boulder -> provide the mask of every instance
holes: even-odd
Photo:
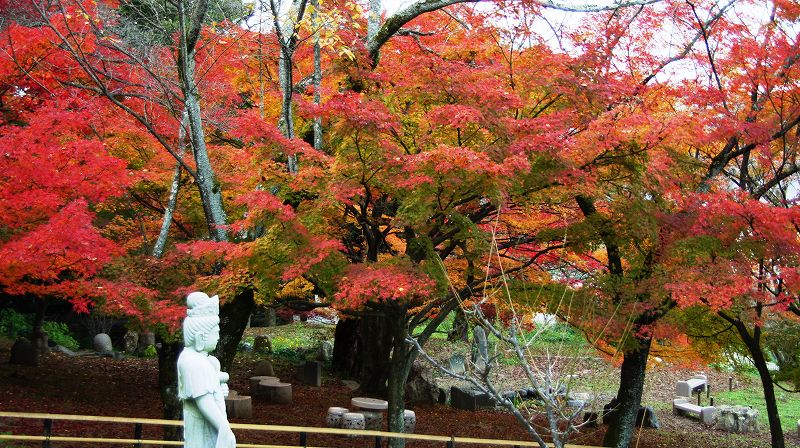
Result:
[[[255,337],[253,343],[253,351],[258,352],[268,353],[272,353],[273,350],[271,338],[266,335],[259,335]]]
[[[477,390],[467,388],[463,388],[456,386],[451,386],[451,406],[458,409],[470,410],[473,411],[482,408],[491,408],[495,406],[495,401],[489,395]]]
[[[139,336],[138,332],[132,330],[128,330],[125,334],[123,338],[123,347],[125,352],[130,353],[134,353],[137,351],[138,347]]]
[[[317,356],[317,360],[324,362],[331,362],[333,355],[333,343],[327,340],[322,342],[318,350]]]
[[[22,338],[16,340],[11,349],[9,363],[12,364],[35,366],[38,364],[38,357],[36,349],[32,343],[26,339]]]
[[[260,360],[256,365],[254,371],[254,376],[268,376],[272,377],[275,376],[274,369],[270,361],[266,360]]]
[[[434,381],[424,375],[424,373],[417,368],[413,367],[407,380],[405,387],[405,399],[407,403],[421,403],[432,404],[438,401],[439,393],[436,385]]]
[[[96,352],[102,354],[109,353],[113,353],[113,348],[111,339],[109,335],[104,333],[100,333],[95,335],[93,341],[93,347]]]
[[[659,421],[653,408],[649,406],[644,407],[640,407],[640,408],[637,414],[636,426],[642,428],[650,428],[659,429],[660,427]]]

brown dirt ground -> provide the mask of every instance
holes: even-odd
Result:
[[[160,418],[160,401],[157,386],[156,360],[138,358],[116,359],[93,357],[69,357],[54,353],[44,357],[37,368],[11,365],[7,363],[9,352],[7,346],[0,346],[0,410],[7,411],[97,415],[148,418]],[[769,433],[764,429],[756,436],[731,435],[703,427],[697,421],[671,415],[669,403],[674,382],[692,373],[675,369],[654,369],[649,371],[644,400],[645,404],[660,403],[656,408],[662,430],[645,429],[638,432],[633,446],[644,448],[682,447],[687,448],[769,447]],[[295,379],[295,368],[278,365],[275,372],[281,379],[293,383],[293,402],[290,406],[253,402],[253,418],[231,421],[237,423],[304,426],[324,426],[327,408],[331,406],[348,406],[353,393],[336,377],[326,375],[320,388],[301,385]],[[417,414],[417,433],[454,436],[527,440],[526,434],[510,414],[499,410],[464,411],[437,404],[409,405]],[[133,438],[133,428],[127,424],[54,422],[54,435]],[[298,434],[237,431],[237,438],[242,443],[296,445],[299,440]],[[373,439],[355,439],[331,435],[309,435],[309,445],[329,447],[374,447]],[[253,371],[257,358],[245,356],[237,358],[231,373],[231,388],[247,393],[247,379]],[[0,433],[41,435],[41,421],[0,419]],[[595,429],[587,428],[570,441],[575,444],[599,445],[605,428],[601,426]],[[710,371],[711,390],[719,390],[727,386],[728,374]],[[614,369],[606,364],[587,365],[585,371],[594,374],[601,372],[613,374]],[[144,439],[158,439],[161,435],[160,427],[145,427]],[[795,434],[787,434],[787,446],[800,446],[800,438]],[[409,442],[410,447],[429,447],[445,445],[416,442]],[[0,447],[41,446],[16,442],[5,445],[0,441]],[[53,445],[59,447],[90,446],[64,443]]]

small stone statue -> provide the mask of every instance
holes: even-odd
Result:
[[[228,373],[220,371],[220,363],[218,359],[208,354],[216,348],[219,338],[219,305],[218,296],[210,297],[202,292],[193,292],[187,296],[187,316],[183,321],[184,349],[177,360],[178,380],[178,396],[183,402],[185,448],[235,448],[236,440],[227,418],[224,398],[228,393],[227,382],[229,378]]]

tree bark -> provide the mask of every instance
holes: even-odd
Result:
[[[639,347],[629,352],[625,352],[622,365],[620,369],[621,376],[617,395],[615,399],[615,408],[611,413],[609,426],[603,441],[603,446],[621,448],[628,448],[634,431],[637,414],[641,403],[641,398],[644,384],[646,365],[650,349],[651,339],[637,339]]]
[[[230,371],[231,366],[243,334],[255,305],[254,296],[254,291],[251,289],[246,289],[235,296],[232,300],[220,308],[220,340],[214,354],[219,359],[222,371]]]
[[[469,326],[463,309],[459,307],[454,310],[455,315],[452,327],[447,337],[448,341],[459,341],[468,342]]]
[[[785,448],[785,443],[784,436],[777,407],[774,387],[771,375],[766,362],[761,345],[761,330],[760,326],[756,325],[752,334],[748,330],[746,326],[742,320],[736,317],[731,317],[721,311],[719,315],[729,322],[733,324],[749,351],[759,375],[762,384],[770,429],[772,448]]]
[[[180,340],[169,342],[159,337],[160,347],[158,351],[158,370],[159,374],[158,379],[159,389],[162,401],[163,415],[163,419],[174,420],[182,420],[182,405],[177,395],[177,359],[183,348],[183,342]],[[163,426],[164,440],[182,440],[182,433],[181,428],[173,426]]]
[[[404,401],[405,385],[413,360],[411,349],[405,342],[407,331],[407,321],[406,314],[407,310],[403,307],[399,312],[393,313],[388,317],[390,330],[392,338],[392,348],[387,385],[388,417],[388,431],[402,433],[404,429]],[[391,448],[405,448],[405,438],[391,438],[388,445]]]
[[[337,325],[334,344],[333,363],[334,368],[357,379],[360,385],[359,392],[374,394],[382,396],[386,393],[388,376],[391,369],[390,362],[390,356],[392,348],[392,336],[387,317],[376,314],[372,314],[356,319],[341,319]]]

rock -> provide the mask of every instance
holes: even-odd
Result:
[[[458,409],[470,410],[473,411],[482,408],[490,408],[494,407],[495,403],[493,399],[489,395],[477,390],[452,386],[451,389],[451,406]]]
[[[657,417],[652,407],[648,406],[644,407],[640,407],[640,408],[637,414],[636,427],[660,429],[660,425]]]
[[[54,350],[55,351],[59,352],[67,356],[72,357],[77,356],[77,353],[72,351],[69,349],[60,345],[57,345]]]
[[[26,339],[21,338],[16,340],[11,349],[9,363],[12,364],[34,366],[38,366],[38,356],[36,352],[36,349],[32,343]]]
[[[448,370],[452,373],[458,375],[462,375],[466,372],[465,365],[465,360],[463,355],[458,353],[454,353],[449,359]]]
[[[574,399],[568,399],[566,402],[566,406],[576,409],[580,408],[585,406],[586,403],[582,400]]]
[[[273,351],[272,342],[270,337],[266,335],[259,335],[255,337],[253,343],[253,351],[257,352],[268,353],[272,353]]]
[[[425,376],[418,368],[412,367],[405,386],[405,397],[406,403],[421,403],[432,404],[438,401],[439,395],[438,389],[433,381]]]
[[[260,360],[256,365],[254,371],[254,376],[264,376],[275,377],[274,369],[270,361],[266,360]]]
[[[155,346],[156,343],[155,338],[155,334],[151,331],[146,330],[139,333],[138,346],[142,351],[147,347],[151,345]]]
[[[599,417],[597,412],[585,412],[583,416],[583,425],[589,428],[594,428],[598,427],[598,421]]]
[[[450,388],[442,387],[437,387],[438,392],[437,401],[440,404],[449,405],[450,403]]]
[[[93,347],[96,352],[102,354],[111,353],[113,352],[113,348],[110,336],[104,333],[100,333],[95,335],[93,341]]]
[[[124,336],[123,341],[124,351],[128,353],[134,353],[137,351],[138,347],[139,336],[138,332],[132,330],[128,330]]]
[[[758,432],[758,418],[759,414],[758,411],[746,406],[734,406],[722,405],[717,407],[715,427],[724,431],[729,432],[745,433],[752,432]]]
[[[476,326],[473,330],[473,338],[471,359],[474,364],[476,369],[480,371],[484,370],[488,361],[488,356],[487,339],[485,331],[482,326]]]
[[[319,361],[307,361],[301,368],[299,377],[302,383],[317,387],[321,387],[322,366]]]
[[[360,386],[358,382],[350,380],[342,380],[343,385],[349,389],[350,391],[354,391],[358,389]]]
[[[317,360],[325,362],[331,362],[333,355],[333,343],[327,340],[322,342],[317,353]]]

